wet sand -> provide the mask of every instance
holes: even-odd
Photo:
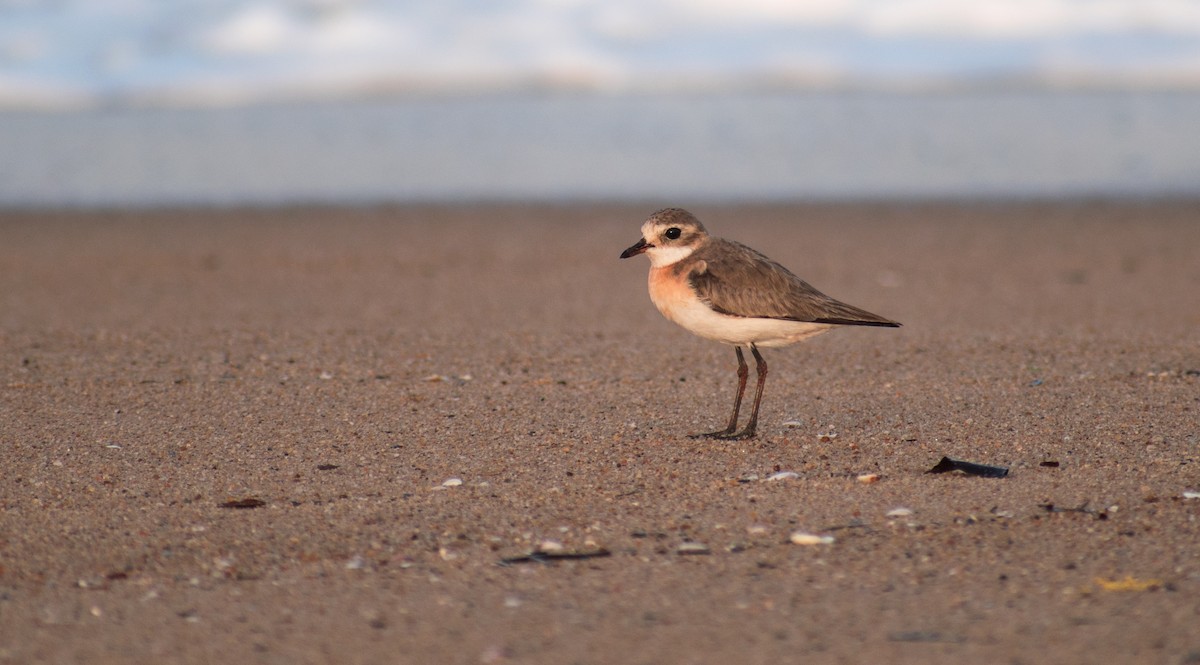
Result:
[[[0,221],[0,663],[335,663],[1200,662],[1200,497],[1200,427],[1200,204],[1164,203],[1048,203],[688,206],[716,233],[760,248],[830,295],[902,322],[903,329],[842,329],[789,349],[765,351],[771,366],[758,439],[732,442],[688,439],[686,434],[723,425],[735,385],[733,353],[667,323],[648,301],[645,259],[617,260],[655,205],[480,205],[379,208],[3,213]],[[925,474],[942,456],[1009,467],[1003,479]],[[597,557],[502,563],[540,548]],[[832,544],[793,545],[796,531],[833,537]]]

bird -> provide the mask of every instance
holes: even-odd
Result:
[[[758,349],[786,346],[842,326],[900,327],[900,323],[829,297],[760,252],[738,242],[712,236],[693,214],[681,208],[666,208],[653,213],[641,226],[642,238],[621,253],[621,260],[646,253],[650,262],[648,284],[651,300],[666,318],[698,336],[734,347],[738,364],[738,386],[732,413],[724,429],[696,434],[690,438],[747,439],[756,436],[759,410],[769,366]],[[742,430],[736,429],[749,372],[742,349],[748,349],[756,361],[757,385],[749,419]]]

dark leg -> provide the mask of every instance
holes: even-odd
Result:
[[[735,433],[742,400],[748,377],[748,367],[740,347],[735,347],[738,363],[737,375],[739,380],[738,388],[732,413],[726,428],[719,431],[690,435],[690,438],[729,438]]]
[[[753,344],[749,347],[756,361],[757,376],[758,378],[755,397],[750,418],[744,429],[739,433],[729,438],[743,439],[755,437],[760,404],[768,371],[767,364]]]

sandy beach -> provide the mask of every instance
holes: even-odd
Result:
[[[655,204],[491,205],[0,213],[0,663],[994,663],[1200,663],[1200,497],[1200,408],[1200,203],[1180,202],[931,203],[706,205],[671,200],[694,211],[713,233],[759,248],[826,293],[903,323],[900,329],[847,329],[765,354],[772,365],[756,440],[692,440],[686,434],[722,426],[733,396],[735,360],[731,349],[693,337],[661,317],[646,295],[646,259],[617,260]],[[1010,469],[1004,479],[925,473],[944,456]],[[796,533],[827,537],[817,544],[793,544]]]

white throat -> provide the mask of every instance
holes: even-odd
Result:
[[[671,265],[685,259],[693,253],[695,247],[684,245],[666,247],[656,246],[646,251],[651,263],[651,267],[659,268]]]

